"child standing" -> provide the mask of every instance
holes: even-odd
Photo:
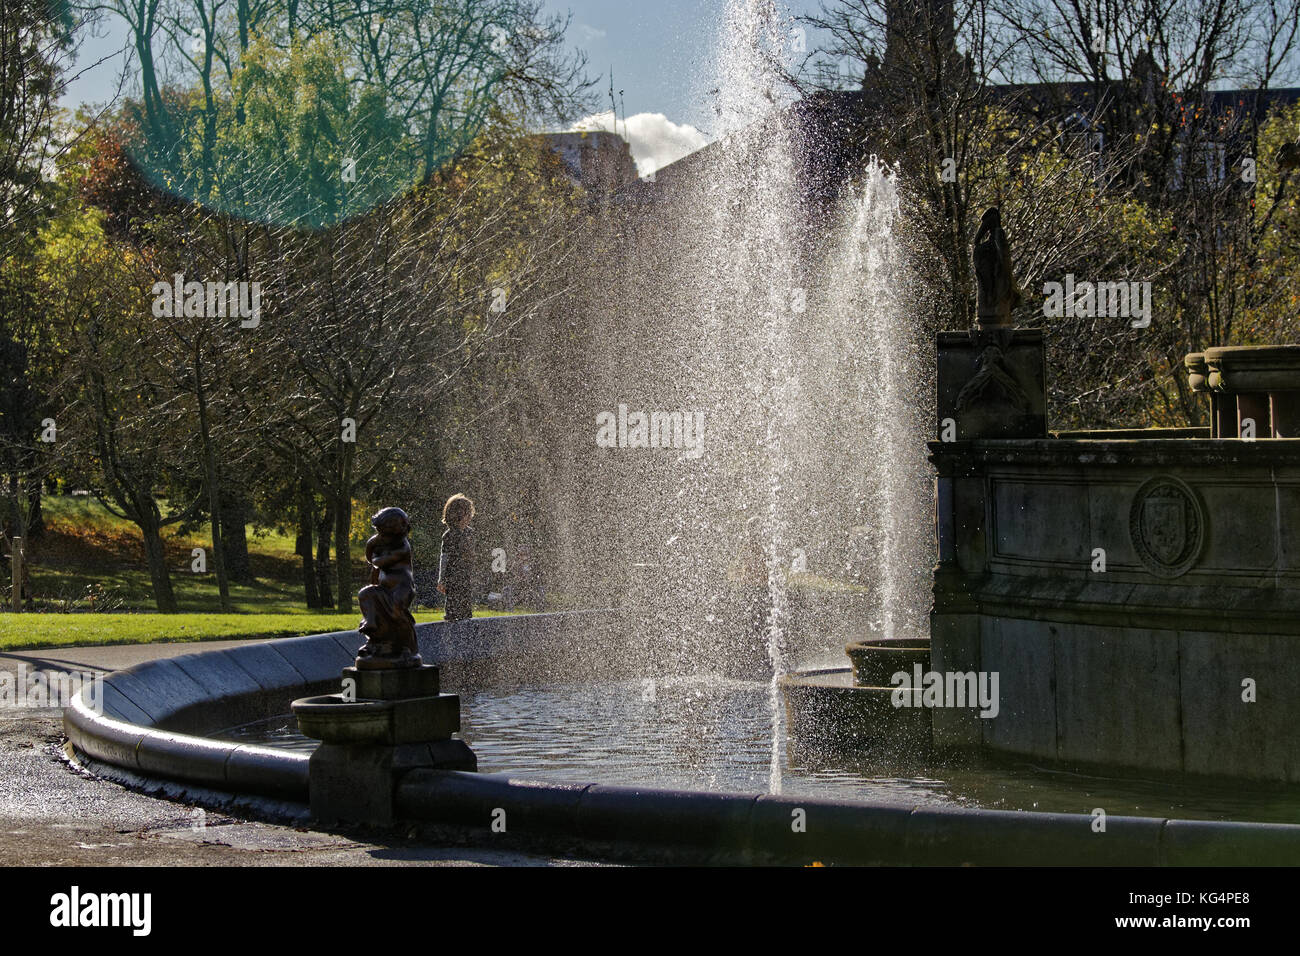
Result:
[[[448,529],[443,533],[437,590],[446,596],[445,620],[452,621],[472,618],[472,584],[474,561],[472,533],[469,524],[475,513],[473,501],[458,492],[446,500],[441,521]]]

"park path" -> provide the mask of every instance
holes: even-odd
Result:
[[[213,810],[200,812],[189,804],[148,796],[73,768],[64,758],[61,716],[54,710],[0,706],[0,867],[27,865],[112,866],[131,865],[314,866],[318,865],[533,866],[587,865],[582,862],[480,848],[432,845],[415,834],[337,833],[265,822]],[[0,653],[0,668],[16,675],[20,668],[76,672],[116,670],[149,660],[255,642],[224,641],[53,648]]]
[[[110,672],[148,661],[204,651],[228,648],[247,643],[264,643],[264,640],[256,639],[251,641],[224,641],[72,646],[0,652],[0,668],[15,674],[24,662],[29,669],[76,671],[99,671]]]

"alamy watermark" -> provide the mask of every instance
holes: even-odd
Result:
[[[698,458],[703,454],[704,428],[704,411],[628,411],[628,405],[618,404],[617,412],[603,411],[596,414],[596,445],[603,448],[683,449],[687,458]]]
[[[1048,282],[1042,287],[1045,298],[1042,314],[1048,318],[1131,318],[1131,328],[1146,328],[1151,323],[1151,282],[1076,282],[1074,274],[1066,274],[1064,283]]]
[[[152,312],[155,317],[199,317],[214,318],[237,317],[243,320],[240,324],[242,328],[255,328],[260,324],[261,306],[261,283],[256,281],[219,282],[215,281],[201,282],[197,281],[185,282],[184,273],[175,273],[171,283],[159,281],[151,289],[153,295]]]
[[[55,893],[50,899],[50,926],[58,928],[128,928],[134,937],[143,937],[151,934],[152,894],[147,892],[98,893],[81,891],[79,886],[73,885],[67,893]]]
[[[949,672],[923,671],[920,663],[914,664],[912,674],[900,670],[891,676],[890,683],[895,687],[890,696],[894,707],[957,708],[980,707],[980,718],[995,718],[999,711],[999,672]]]
[[[60,709],[67,706],[77,694],[86,691],[85,703],[95,714],[102,714],[104,693],[103,672],[71,672],[32,670],[24,662],[19,664],[16,673],[0,669],[0,709]]]

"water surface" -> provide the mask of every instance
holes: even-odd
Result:
[[[477,753],[480,771],[558,780],[716,791],[767,792],[773,741],[767,682],[698,675],[682,678],[496,687],[462,695],[462,736]],[[869,759],[811,757],[783,745],[779,747],[783,794],[841,798],[898,806],[956,806],[1087,814],[1100,806],[1110,815],[1300,823],[1300,788],[1075,773],[1008,759],[966,757],[946,760],[930,756]],[[290,714],[225,731],[215,736],[310,751],[316,743],[300,735]]]

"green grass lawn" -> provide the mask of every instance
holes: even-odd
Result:
[[[38,610],[117,610],[150,611],[156,608],[150,579],[144,559],[141,534],[135,526],[111,514],[97,501],[89,497],[47,496],[42,503],[47,529],[46,540],[39,544],[29,574]],[[292,538],[277,531],[256,531],[251,526],[247,531],[254,582],[230,584],[231,608],[244,613],[305,611],[299,566]],[[172,583],[180,612],[220,611],[219,598],[209,550],[209,570],[202,575],[191,571],[191,548],[210,547],[210,530],[207,523],[182,536],[171,525],[163,531]],[[358,575],[364,571],[354,550],[354,569]]]
[[[139,533],[135,526],[112,514],[95,498],[88,496],[55,495],[42,498],[42,512],[47,525],[55,527],[70,526],[83,530],[92,530],[105,534],[126,534],[139,541]],[[259,530],[249,526],[247,530],[250,550],[265,554],[272,554],[293,558],[295,541],[293,536],[274,529]],[[197,544],[210,539],[210,524],[204,521],[191,536]],[[174,526],[170,526],[162,532],[165,538],[174,537]],[[167,502],[160,502],[163,512],[167,513]]]
[[[275,638],[354,629],[360,620],[359,613],[276,613],[254,614],[188,613],[169,614],[147,613],[0,613],[0,651],[62,646]],[[417,611],[416,622],[443,620],[443,611]],[[476,609],[475,616],[491,616],[502,612]]]
[[[361,618],[355,607],[355,592],[365,581],[360,545],[354,548],[352,559],[354,575],[353,612],[310,611],[305,607],[299,558],[294,554],[294,538],[277,531],[248,531],[252,583],[230,583],[231,613],[221,612],[214,573],[196,574],[190,570],[190,548],[207,546],[209,532],[205,524],[186,536],[176,535],[174,527],[164,530],[171,581],[180,613],[158,614],[138,529],[88,497],[47,496],[42,503],[48,533],[37,548],[28,574],[35,599],[23,615],[0,610],[0,650],[92,644],[110,644],[267,638],[354,629]],[[416,611],[417,621],[442,620],[442,610]],[[479,609],[476,614],[498,613]]]

